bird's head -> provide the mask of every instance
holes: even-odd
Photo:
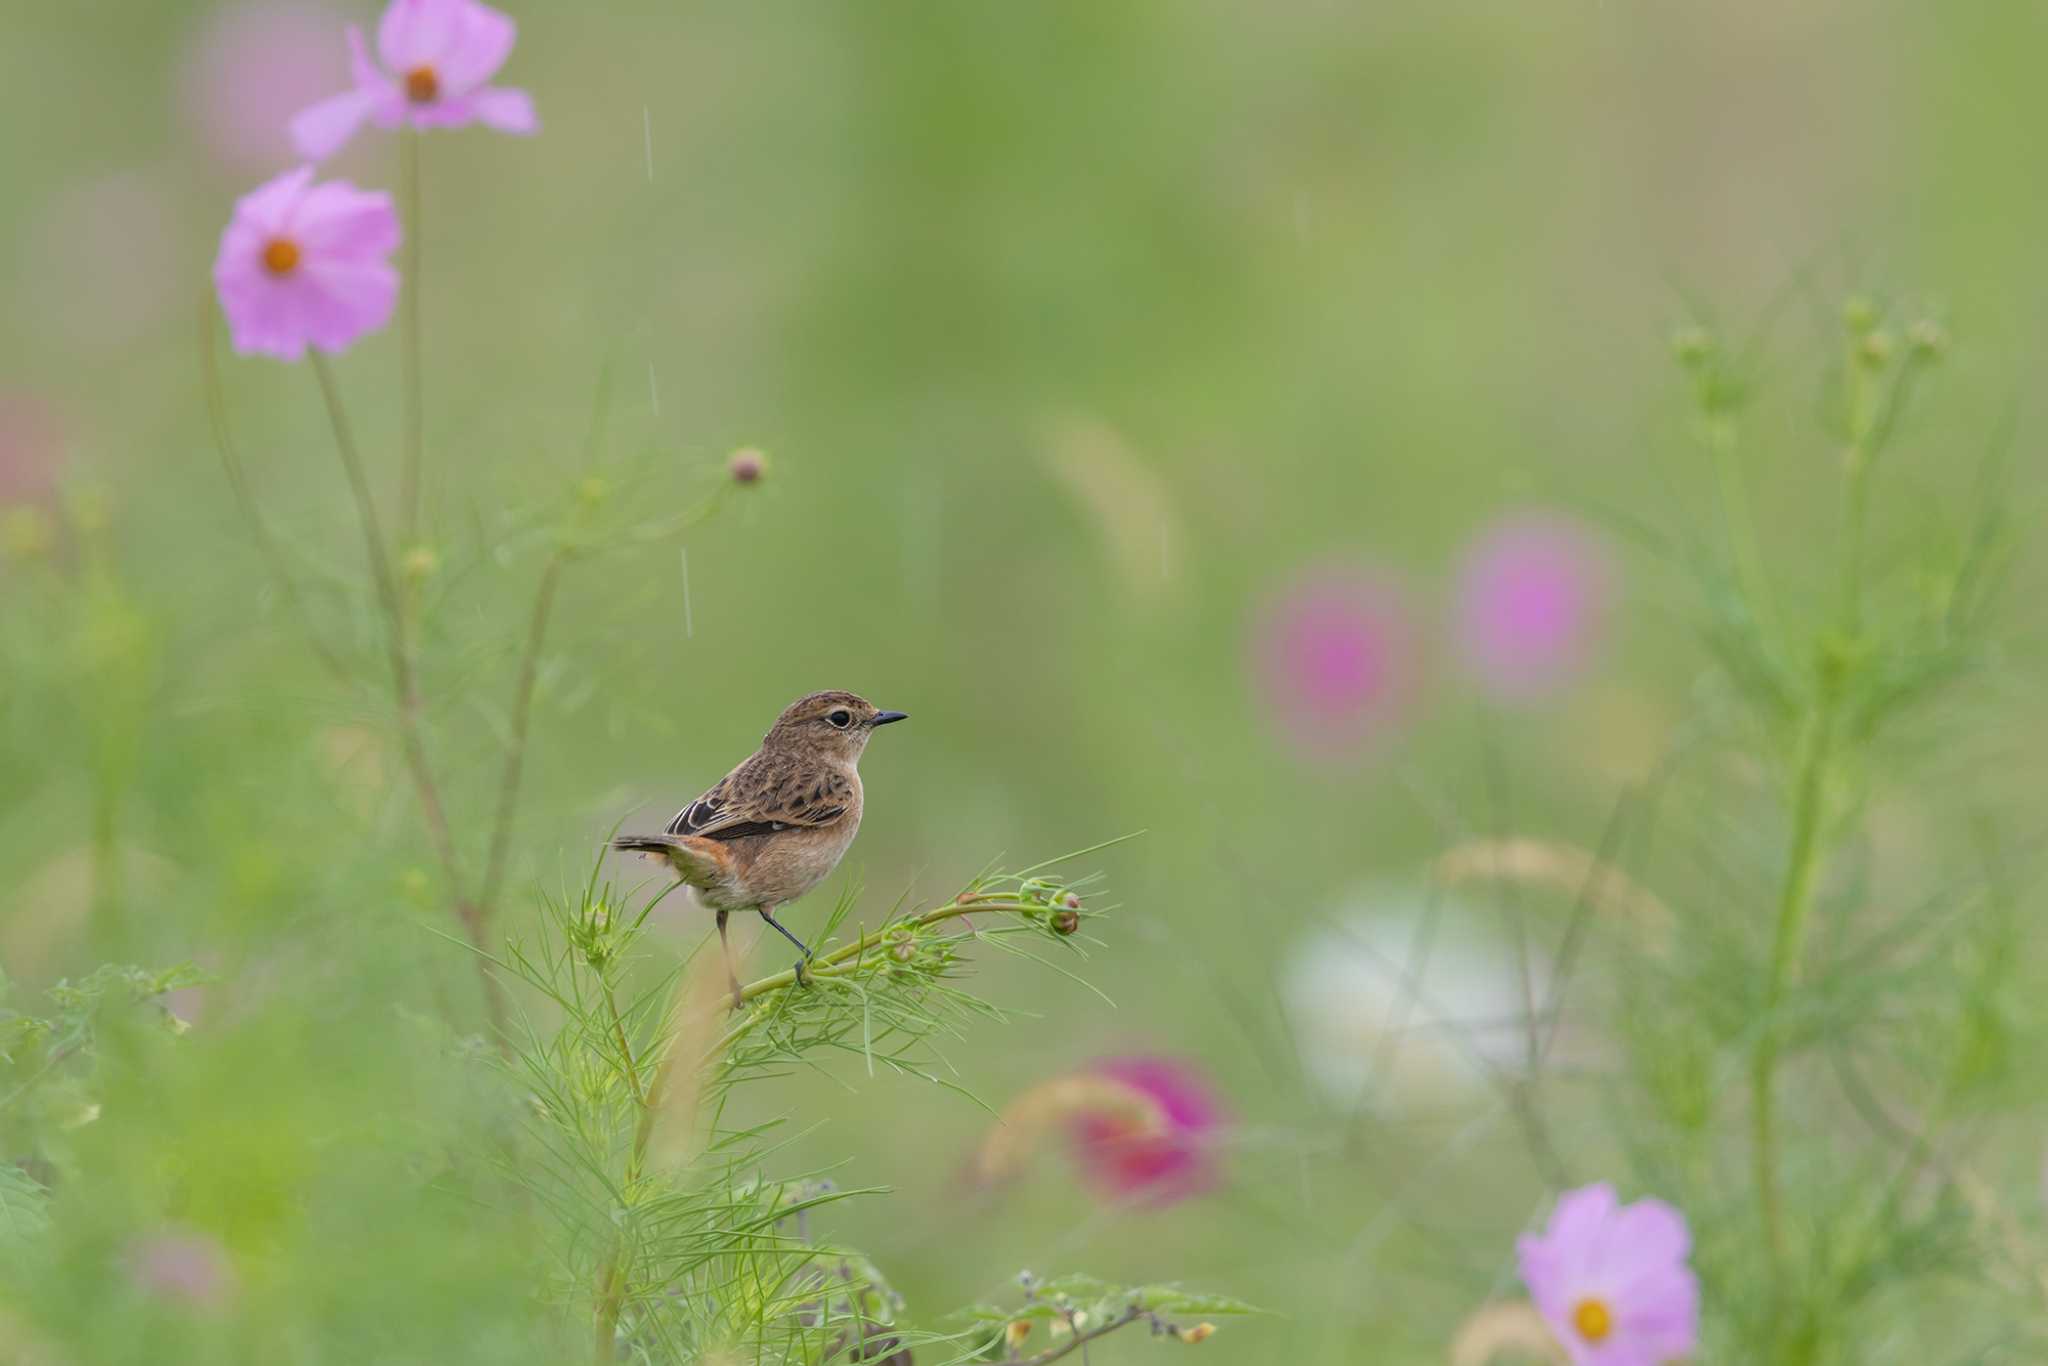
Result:
[[[792,703],[783,711],[763,741],[763,749],[779,749],[853,762],[858,760],[875,728],[905,719],[906,713],[879,709],[865,699],[850,692],[831,690],[810,694]]]

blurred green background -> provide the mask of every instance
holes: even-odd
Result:
[[[729,449],[762,446],[771,474],[682,545],[628,546],[574,571],[547,651],[502,930],[531,930],[536,887],[577,880],[615,822],[661,819],[746,754],[786,700],[817,687],[850,687],[913,716],[868,753],[868,819],[843,872],[790,919],[803,934],[849,880],[877,915],[901,893],[941,900],[995,856],[1017,865],[1141,829],[1144,837],[1092,857],[1120,906],[1086,975],[1117,1001],[1004,962],[979,987],[1031,1017],[947,1052],[990,1105],[1093,1056],[1164,1051],[1205,1067],[1234,1117],[1221,1189],[1170,1209],[1105,1208],[1053,1155],[1008,1190],[965,1193],[961,1170],[988,1117],[957,1097],[901,1080],[804,1078],[772,1101],[805,1127],[793,1157],[899,1193],[835,1211],[829,1232],[871,1253],[923,1317],[1000,1290],[1020,1267],[1202,1283],[1277,1311],[1200,1349],[1226,1361],[1438,1360],[1457,1322],[1511,1275],[1507,1249],[1544,1188],[1509,1125],[1436,1162],[1471,1116],[1458,1080],[1355,1122],[1301,1061],[1288,968],[1332,912],[1410,902],[1428,860],[1467,831],[1521,830],[1592,847],[1620,796],[1672,739],[1702,665],[1676,577],[1631,541],[1628,519],[1703,534],[1710,484],[1684,441],[1684,389],[1665,337],[1687,320],[1740,328],[1780,298],[1773,391],[1749,455],[1769,552],[1795,588],[1821,572],[1808,547],[1832,527],[1830,447],[1812,416],[1844,289],[1932,302],[1959,342],[1881,518],[1936,505],[2008,420],[2027,452],[2044,341],[2048,183],[2035,170],[2048,13],[2029,3],[1223,4],[1197,0],[511,5],[523,28],[504,80],[534,93],[542,136],[436,135],[425,142],[424,284],[431,547],[424,693],[466,861],[481,859],[517,642],[546,546],[524,508],[565,506],[593,470],[643,513],[717,488]],[[22,543],[0,571],[0,951],[18,1009],[99,961],[198,962],[219,980],[179,1006],[197,1025],[174,1049],[145,1034],[109,1043],[94,1121],[61,1130],[82,1181],[58,1188],[66,1275],[12,1308],[21,1333],[79,1359],[537,1361],[520,1221],[429,1178],[499,1099],[446,1049],[444,1017],[482,1025],[471,968],[451,943],[384,706],[374,617],[355,594],[361,552],[309,374],[267,361],[226,359],[225,383],[258,498],[312,584],[312,616],[368,682],[341,688],[318,669],[240,522],[208,433],[199,375],[209,262],[234,198],[287,163],[279,116],[343,84],[345,3],[9,2],[0,22],[0,459],[55,469],[56,544]],[[1618,590],[1591,667],[1536,703],[1490,705],[1448,644],[1460,555],[1495,518],[1534,504],[1605,530]],[[1400,585],[1413,626],[1416,696],[1370,751],[1303,754],[1262,682],[1261,627],[1297,574],[1353,562]],[[238,1313],[189,1315],[100,1270],[163,1225],[204,1229],[229,1250]],[[396,480],[398,345],[390,334],[360,344],[338,367],[382,489]],[[2040,790],[2042,700],[2021,693],[1990,795]],[[367,133],[332,168],[362,184],[394,184],[394,142]]]

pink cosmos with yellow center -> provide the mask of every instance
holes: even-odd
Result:
[[[347,31],[354,88],[309,106],[291,120],[290,133],[299,153],[311,162],[324,159],[343,147],[366,120],[388,129],[409,125],[420,128],[483,125],[506,133],[529,134],[538,131],[538,120],[527,92],[489,84],[509,57],[516,40],[517,26],[511,18],[477,0],[393,0],[379,20],[376,61],[372,61],[360,28],[351,25]]]
[[[1688,1264],[1690,1234],[1682,1214],[1662,1201],[1647,1199],[1623,1206],[1611,1185],[1599,1183],[1562,1194],[1542,1235],[1524,1235],[1516,1244],[1520,1271],[1536,1307],[1575,1366],[1664,1366],[1692,1354],[1698,1343],[1699,1282]]]
[[[400,242],[400,228],[388,194],[362,191],[345,182],[314,183],[312,167],[303,167],[280,176],[240,199],[223,235],[213,271],[235,350],[244,354],[267,354],[286,361],[302,360],[308,345],[332,354],[389,321],[397,299],[398,276],[387,260]]]

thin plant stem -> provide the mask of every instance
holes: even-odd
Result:
[[[1025,1359],[1021,1366],[1045,1366],[1076,1351],[1082,1352],[1085,1360],[1087,1345],[1091,1342],[1124,1328],[1144,1317],[1144,1312],[1134,1306],[1127,1306],[1121,1314],[1085,1332],[1075,1331],[1069,1341]]]
[[[505,1012],[502,990],[486,959],[483,919],[478,904],[465,896],[450,824],[427,757],[422,732],[423,706],[411,655],[401,599],[359,452],[329,361],[316,349],[310,359],[325,402],[341,462],[357,507],[373,583],[386,620],[385,631],[402,751],[434,850],[446,876],[456,915],[472,945],[479,950],[479,975],[493,1036],[503,1045]]]
[[[1841,544],[1841,594],[1834,634],[1821,645],[1815,694],[1802,724],[1794,771],[1793,832],[1781,894],[1759,1030],[1751,1072],[1753,1173],[1768,1252],[1774,1263],[1782,1263],[1786,1251],[1777,1147],[1776,1072],[1782,1054],[1783,1030],[1778,1014],[1788,993],[1800,980],[1812,908],[1825,853],[1823,835],[1828,778],[1835,756],[1843,697],[1862,622],[1864,528],[1877,418],[1872,379],[1852,352],[1849,358],[1848,445],[1843,458],[1843,520]]]
[[[1750,508],[1751,504],[1739,455],[1737,427],[1728,417],[1707,418],[1703,438],[1709,450],[1716,473],[1719,496],[1737,579],[1760,627],[1773,631],[1778,624],[1776,605]]]
[[[419,533],[423,458],[422,327],[422,205],[419,132],[409,124],[402,128],[399,141],[401,206],[404,219],[401,274],[403,305],[401,320],[403,438],[399,518],[399,549],[413,545]]]
[[[568,556],[566,548],[557,548],[543,568],[520,661],[510,720],[511,732],[507,745],[484,876],[477,902],[480,917],[487,920],[494,911],[509,856],[512,830],[516,813],[540,659],[560,581]]]

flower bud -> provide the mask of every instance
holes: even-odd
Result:
[[[1689,370],[1703,363],[1713,348],[1712,338],[1703,328],[1689,325],[1674,330],[1671,339],[1671,346],[1674,357]]]
[[[412,583],[421,583],[437,574],[440,566],[438,554],[429,546],[421,545],[413,547],[406,552],[401,561],[401,570],[404,577]]]
[[[1948,339],[1945,329],[1937,322],[1931,319],[1922,319],[1910,325],[1907,332],[1907,342],[1914,352],[1925,358],[1937,356],[1947,349]]]
[[[595,508],[607,500],[612,490],[609,481],[599,476],[592,475],[582,480],[577,487],[577,499],[586,507]]]
[[[1076,894],[1070,891],[1063,897],[1062,904],[1069,910],[1078,911],[1082,904],[1081,898]]]
[[[1879,315],[1876,305],[1868,296],[1854,295],[1845,301],[1843,312],[1844,323],[1852,332],[1860,334],[1867,332],[1877,324]]]
[[[1205,1321],[1192,1327],[1181,1330],[1178,1335],[1183,1342],[1191,1345],[1199,1343],[1213,1335],[1216,1330],[1213,1323]]]
[[[1871,332],[1864,337],[1858,348],[1858,358],[1866,366],[1873,369],[1882,367],[1891,357],[1895,345],[1890,333],[1880,330]]]
[[[1028,1320],[1019,1319],[1010,1322],[1005,1331],[1006,1345],[1013,1350],[1018,1349],[1031,1333],[1032,1325]]]
[[[736,484],[751,485],[760,481],[766,473],[767,461],[765,454],[759,449],[754,447],[743,447],[733,452],[728,459],[727,466],[730,477]]]
[[[1053,914],[1050,920],[1051,927],[1055,933],[1064,936],[1071,935],[1079,929],[1080,917],[1077,911],[1069,909],[1063,909]]]
[[[904,940],[894,945],[889,951],[890,957],[899,964],[908,964],[914,959],[916,952],[915,944],[909,940]]]

